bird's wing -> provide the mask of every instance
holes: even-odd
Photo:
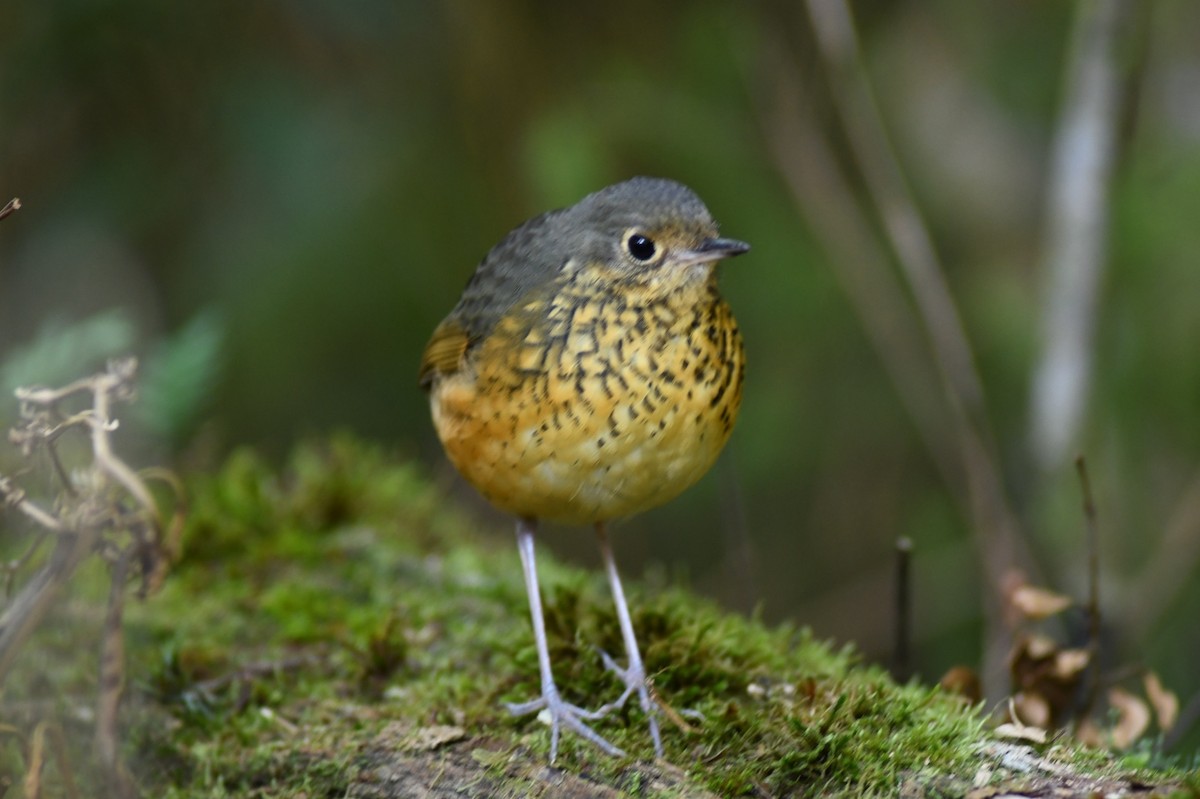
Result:
[[[566,258],[570,248],[554,228],[563,211],[553,211],[531,219],[513,230],[485,256],[468,283],[457,305],[434,332],[423,353],[419,370],[419,384],[428,390],[436,375],[452,374],[458,371],[468,350],[486,338],[499,320],[532,291],[548,288]]]
[[[436,376],[452,374],[460,368],[463,356],[471,344],[470,334],[455,320],[451,318],[441,323],[435,330],[422,355],[418,377],[419,383],[422,388],[428,389]]]

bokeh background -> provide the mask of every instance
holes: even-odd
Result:
[[[54,0],[8,4],[0,12],[0,201],[19,195],[25,208],[0,224],[0,388],[69,378],[126,349],[143,356],[146,385],[131,443],[184,470],[212,468],[230,448],[247,445],[278,458],[300,438],[346,428],[423,461],[452,501],[469,505],[500,534],[509,525],[458,482],[441,456],[415,376],[422,346],[488,248],[521,220],[634,174],[670,176],[694,187],[730,235],[753,243],[752,253],[723,267],[722,287],[744,330],[750,360],[743,413],[719,468],[673,504],[620,524],[616,546],[626,575],[681,579],[733,608],[806,625],[886,662],[892,652],[895,540],[913,540],[914,668],[925,680],[980,657],[988,579],[956,477],[939,464],[897,387],[897,367],[934,407],[946,401],[926,346],[923,364],[900,365],[878,346],[845,290],[846,272],[789,154],[796,119],[828,145],[828,166],[840,170],[871,235],[886,241],[837,109],[839,85],[820,53],[802,3],[346,2]],[[1046,295],[1047,180],[1069,72],[1076,10],[1073,3],[874,0],[853,3],[863,64],[889,137],[930,232],[979,370],[998,477],[1038,567],[1031,579],[1080,598],[1087,594],[1084,519],[1071,457],[1035,462],[1030,432],[1032,375],[1046,343],[1040,331]],[[1116,61],[1122,82],[1107,241],[1090,350],[1095,366],[1080,428],[1068,445],[1087,457],[1099,511],[1101,582],[1108,664],[1152,667],[1185,703],[1200,690],[1200,287],[1200,4],[1145,2],[1124,21]],[[597,562],[587,531],[553,530],[544,545],[580,562]],[[1076,617],[1059,634],[1079,637]]]

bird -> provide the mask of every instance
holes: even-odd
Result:
[[[481,260],[456,305],[434,331],[421,358],[418,381],[428,393],[435,430],[453,467],[494,506],[516,518],[516,533],[539,663],[541,696],[507,706],[513,714],[548,716],[551,729],[550,764],[556,760],[561,729],[568,729],[611,756],[626,754],[594,730],[592,724],[636,694],[647,719],[656,757],[664,754],[654,701],[608,535],[608,524],[660,505],[680,494],[710,469],[730,436],[741,403],[745,360],[742,336],[729,306],[718,291],[716,263],[749,250],[748,243],[719,236],[716,222],[695,191],[666,178],[635,177],[588,194],[573,205],[536,216],[513,229]],[[594,526],[626,652],[624,668],[603,652],[603,662],[625,685],[618,699],[591,711],[565,701],[553,677],[535,561],[535,535],[540,521]]]

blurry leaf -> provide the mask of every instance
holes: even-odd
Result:
[[[13,390],[21,386],[36,384],[47,385],[60,385],[93,369],[106,358],[123,353],[133,348],[135,335],[134,325],[124,311],[118,309],[105,311],[75,323],[65,323],[60,320],[53,320],[45,324],[30,343],[12,349],[0,364],[0,390],[4,397],[11,398]]]
[[[407,748],[416,751],[431,751],[439,748],[446,744],[456,742],[466,738],[466,731],[459,726],[435,725],[420,728],[413,732],[409,738]]]
[[[939,682],[939,686],[945,691],[956,694],[965,698],[972,704],[976,704],[982,700],[982,687],[977,673],[971,668],[962,665],[953,667],[945,673]]]
[[[966,799],[992,799],[992,798],[1008,792],[1007,789],[994,786],[985,786],[978,788],[974,788],[966,794]]]
[[[146,361],[140,395],[139,416],[148,429],[168,440],[177,441],[184,436],[194,422],[203,404],[211,395],[220,370],[225,325],[220,314],[210,309],[199,314],[173,336],[160,343]]]
[[[1144,677],[1144,685],[1147,697],[1154,710],[1158,728],[1164,732],[1168,731],[1173,727],[1178,716],[1179,708],[1179,702],[1176,694],[1166,689],[1162,684],[1157,674],[1153,672],[1147,672]]]
[[[994,732],[999,736],[1041,744],[1046,742],[1048,736],[1044,727],[1049,720],[1049,705],[1040,697],[1023,692],[1009,699],[1008,708],[1009,722],[998,725]],[[1042,721],[1034,721],[1035,717]]]
[[[1051,707],[1045,698],[1035,693],[1023,691],[1010,698],[1009,703],[1009,715],[1012,722],[1017,725],[1035,727],[1043,730],[1050,726],[1051,720]]]
[[[1057,651],[1058,645],[1053,639],[1042,635],[1029,635],[1020,639],[1015,648],[1018,653],[1027,658],[1040,661],[1050,657]]]
[[[1026,741],[1033,743],[1042,744],[1046,743],[1047,735],[1045,730],[1035,727],[1031,727],[1013,723],[1003,723],[996,727],[995,734],[1001,737]]]
[[[1076,729],[1075,736],[1080,742],[1095,748],[1105,748],[1107,743],[1104,732],[1096,723],[1089,719],[1085,719],[1081,721]]]
[[[1026,584],[1017,588],[1010,597],[1010,604],[1026,618],[1032,620],[1041,620],[1060,613],[1070,607],[1073,603],[1071,598],[1046,589]]]
[[[1074,677],[1087,667],[1091,659],[1091,652],[1086,649],[1069,649],[1056,652],[1054,663],[1055,675],[1060,679],[1066,681]]]
[[[1048,728],[1057,728],[1070,715],[1083,673],[1091,657],[1086,649],[1060,649],[1055,640],[1039,635],[1021,635],[1016,641],[1009,660],[1013,686],[1020,691],[1016,694],[1018,719]]]
[[[1150,723],[1150,712],[1146,703],[1129,692],[1119,687],[1114,687],[1107,692],[1110,705],[1118,714],[1118,719],[1112,730],[1112,745],[1118,749],[1127,749],[1144,734]]]

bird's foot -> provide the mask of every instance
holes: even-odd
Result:
[[[652,698],[644,667],[640,661],[632,663],[628,668],[622,668],[606,653],[601,651],[601,657],[606,668],[616,674],[626,687],[623,693],[614,701],[606,704],[595,711],[596,714],[605,715],[624,706],[627,700],[636,692],[642,709],[647,716],[650,733],[654,745],[656,756],[663,757],[663,749],[657,716],[664,709]]]
[[[608,712],[605,708],[595,711],[590,711],[567,702],[562,699],[555,685],[553,683],[543,687],[543,695],[536,699],[521,703],[504,703],[509,712],[515,715],[524,715],[538,711],[539,718],[551,726],[551,740],[550,763],[553,764],[556,758],[561,728],[569,729],[590,742],[607,754],[614,756],[624,756],[625,752],[608,741],[589,727],[585,722],[602,718]]]

